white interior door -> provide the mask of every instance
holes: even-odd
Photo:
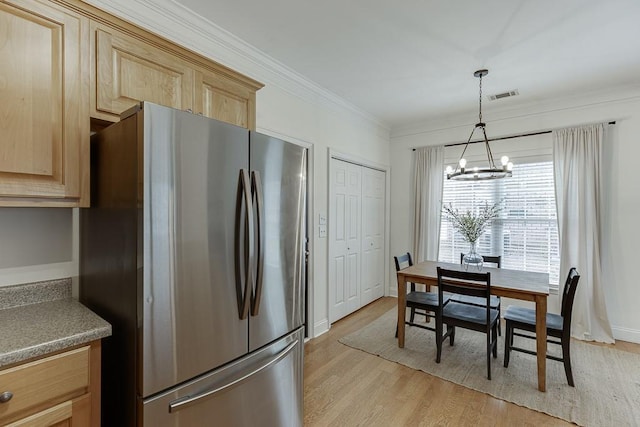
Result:
[[[329,220],[331,255],[329,273],[330,321],[333,322],[360,308],[360,293],[361,207],[362,180],[361,167],[350,163],[335,159],[331,159],[331,210]]]
[[[363,190],[362,209],[362,227],[363,231],[362,246],[362,271],[361,294],[361,307],[384,295],[384,279],[385,275],[384,268],[385,262],[384,258],[385,214],[385,189],[386,179],[385,172],[369,168],[363,166],[362,171]]]

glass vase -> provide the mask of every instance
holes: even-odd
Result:
[[[468,270],[469,266],[475,266],[478,270],[482,270],[483,260],[482,256],[477,253],[477,241],[469,242],[470,246],[469,252],[463,256],[463,263],[465,270]]]

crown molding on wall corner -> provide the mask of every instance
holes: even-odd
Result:
[[[517,105],[508,105],[498,108],[492,108],[484,113],[489,117],[488,123],[496,123],[502,121],[549,114],[554,112],[586,108],[597,105],[612,104],[640,99],[640,84],[613,87],[579,94],[549,101],[540,101]],[[391,140],[415,135],[434,132],[461,127],[468,128],[477,121],[476,112],[471,111],[467,114],[462,114],[444,117],[434,118],[393,128],[390,136]]]
[[[82,0],[85,2],[130,22],[245,75],[266,84],[275,86],[290,94],[308,102],[326,107],[332,110],[347,111],[389,131],[390,127],[369,113],[362,110],[262,52],[221,27],[172,0]]]

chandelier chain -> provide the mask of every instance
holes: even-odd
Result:
[[[482,74],[480,74],[479,79],[479,122],[482,123]]]

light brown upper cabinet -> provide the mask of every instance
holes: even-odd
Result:
[[[251,89],[236,83],[225,77],[208,72],[205,70],[200,70],[195,73],[195,83],[194,112],[212,118],[234,124],[246,128],[255,129],[255,89]]]
[[[255,93],[261,84],[212,62],[198,60],[192,52],[175,50],[175,46],[149,34],[144,38],[133,29],[125,27],[118,28],[91,21],[92,44],[92,68],[91,91],[92,117],[116,122],[121,114],[139,101],[147,101],[203,115],[250,129],[255,129]]]
[[[204,115],[254,130],[256,92],[264,85],[222,65],[113,16],[80,0],[0,0],[0,206],[45,206],[82,207],[89,205],[90,130],[97,130],[119,119],[121,114],[139,101],[148,101]]]
[[[76,206],[88,204],[89,180],[88,175],[89,159],[88,154],[89,114],[89,22],[87,18],[47,1],[25,0],[11,0],[0,2],[0,206]]]
[[[91,26],[92,34],[95,38],[95,61],[91,61],[96,68],[95,77],[92,81],[92,91],[95,95],[94,117],[112,121],[125,111],[140,101],[148,101],[182,110],[191,109],[193,105],[194,70],[184,61],[151,45],[108,27],[92,22]]]

